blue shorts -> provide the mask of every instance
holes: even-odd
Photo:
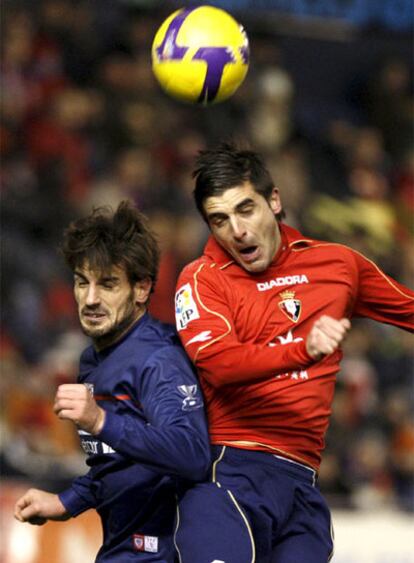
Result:
[[[332,557],[333,547],[330,512],[316,484],[316,472],[307,467],[272,454],[223,446],[214,446],[213,451],[213,464],[210,482],[195,485],[180,498],[179,502],[175,541],[182,563],[325,563]]]

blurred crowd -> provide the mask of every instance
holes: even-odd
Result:
[[[150,306],[154,316],[174,323],[173,296],[178,270],[198,255],[209,233],[193,206],[191,170],[197,150],[229,137],[262,152],[273,174],[287,213],[286,221],[310,236],[343,242],[364,253],[392,276],[412,288],[414,279],[413,222],[414,203],[413,82],[409,60],[397,48],[359,73],[349,66],[340,70],[329,58],[330,44],[303,39],[303,54],[310,47],[321,53],[316,75],[325,72],[325,83],[345,75],[351,77],[332,101],[323,83],[306,85],[304,64],[281,38],[261,28],[260,21],[249,14],[241,14],[251,42],[251,67],[243,87],[227,102],[207,108],[193,107],[173,101],[161,91],[152,74],[150,56],[151,39],[163,19],[175,8],[166,1],[160,11],[132,8],[125,3],[106,0],[3,1],[2,15],[1,178],[2,269],[1,358],[0,464],[4,476],[29,479],[35,484],[56,489],[84,468],[73,426],[57,420],[50,409],[57,384],[75,381],[79,354],[87,342],[79,331],[70,278],[58,250],[62,229],[69,221],[99,205],[115,205],[124,198],[132,199],[150,218],[163,252],[158,284]],[[413,336],[384,325],[355,320],[347,341],[320,478],[321,487],[335,506],[374,508],[385,506],[414,512]],[[359,70],[362,55],[355,37],[341,46]]]

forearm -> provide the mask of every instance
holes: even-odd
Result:
[[[210,459],[206,432],[199,428],[197,418],[200,414],[196,413],[191,421],[180,420],[172,421],[167,425],[159,428],[146,423],[136,417],[107,412],[104,425],[97,437],[119,453],[135,461],[151,465],[162,473],[171,474],[194,480],[203,479],[209,467]]]
[[[272,347],[234,342],[223,345],[214,345],[204,348],[195,359],[195,364],[202,376],[214,387],[231,384],[251,383],[281,374],[292,370],[303,369],[316,361],[308,354],[305,341],[300,341]]]
[[[74,517],[91,508],[96,508],[96,500],[91,487],[93,481],[90,471],[88,474],[79,477],[74,480],[69,488],[58,494],[59,498],[70,516]]]
[[[410,332],[414,332],[414,292],[409,288],[404,286],[383,272],[378,266],[368,259],[355,251],[352,252],[358,266],[359,276],[359,282],[357,299],[353,311],[354,316],[358,316],[370,318],[374,320],[395,326]]]

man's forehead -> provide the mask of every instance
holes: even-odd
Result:
[[[218,212],[231,212],[239,205],[246,201],[252,200],[256,200],[262,196],[256,192],[250,183],[246,183],[239,186],[236,186],[225,191],[221,194],[216,196],[211,196],[205,199],[204,208],[207,214]]]
[[[118,265],[114,265],[104,268],[100,268],[96,266],[91,265],[87,260],[83,264],[75,269],[75,274],[81,275],[89,279],[99,280],[112,278],[113,279],[121,279],[127,276],[124,267]]]

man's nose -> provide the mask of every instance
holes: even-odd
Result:
[[[92,284],[90,284],[87,291],[86,298],[86,305],[90,306],[98,304],[100,300],[99,291],[96,285]]]
[[[237,217],[233,217],[230,219],[233,237],[237,239],[241,239],[245,236],[246,232],[246,229],[241,219]]]

